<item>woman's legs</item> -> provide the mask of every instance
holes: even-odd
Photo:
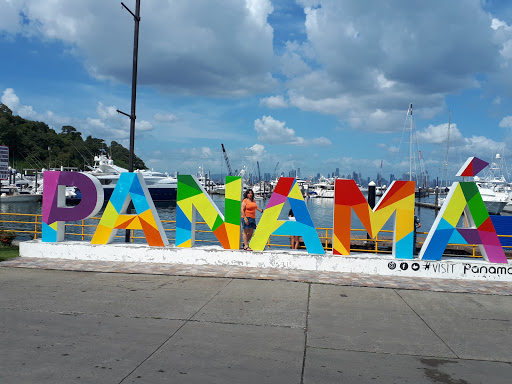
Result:
[[[243,231],[243,235],[244,249],[248,249],[249,247],[250,240],[251,240],[254,229],[252,228],[248,228],[250,229],[244,229]]]
[[[248,246],[248,233],[247,235],[248,229],[243,229],[243,243],[244,243],[243,247],[245,250]]]
[[[299,236],[292,236],[290,237],[291,241],[291,249],[298,249],[299,245]]]
[[[254,230],[253,228],[250,228],[246,231],[248,231],[247,235],[248,239],[247,238],[248,244],[249,244],[253,234]]]

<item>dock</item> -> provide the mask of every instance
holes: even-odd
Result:
[[[415,206],[427,208],[434,209],[440,209],[441,207],[441,206],[434,204],[436,203],[432,203],[426,202],[416,201],[415,204]]]

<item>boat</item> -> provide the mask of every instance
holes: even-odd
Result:
[[[477,185],[488,210],[490,214],[497,215],[504,211],[509,213],[512,209],[512,189],[505,177],[503,160],[499,152],[491,162],[483,177],[475,176],[474,180]]]
[[[9,203],[20,203],[33,202],[37,202],[42,200],[42,194],[39,194],[27,192],[22,192],[18,187],[13,185],[10,185],[6,187],[2,187],[0,195],[0,204]]]
[[[319,183],[313,184],[313,190],[308,192],[310,197],[323,198],[334,198],[334,183],[333,183],[326,179],[322,179]]]
[[[475,182],[481,195],[488,212],[491,215],[499,215],[503,211],[505,207],[510,201],[510,195],[506,192],[502,192],[495,190],[481,182]]]
[[[154,202],[161,202],[176,201],[177,193],[177,179],[166,173],[159,172],[152,170],[135,170],[135,172],[141,174],[145,182],[149,192]],[[112,159],[103,154],[94,157],[94,164],[86,173],[97,178],[102,186],[104,191],[104,196],[105,202],[109,200],[112,194],[121,174],[129,170],[115,165]],[[81,197],[80,191],[76,189],[74,191],[75,195],[67,198],[67,203],[72,203],[80,201]],[[67,195],[72,195],[68,191]]]
[[[499,215],[503,212],[505,208],[510,202],[510,197],[509,193],[493,189],[493,187],[483,182],[480,182],[478,177],[475,175],[475,182],[489,215]],[[439,198],[439,204],[442,205],[446,198]]]

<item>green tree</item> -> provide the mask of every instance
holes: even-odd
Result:
[[[120,144],[113,140],[111,143],[111,149],[110,147],[112,157],[117,165],[127,169],[129,168],[129,150],[125,148]],[[147,169],[146,165],[140,158],[135,155],[134,157],[133,164],[134,170],[139,169]]]

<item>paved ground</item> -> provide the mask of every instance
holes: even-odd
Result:
[[[311,276],[308,272],[247,270],[183,266],[176,269],[155,265],[136,266],[111,263],[70,263],[61,270],[50,270],[56,266],[38,260],[22,258],[0,264],[0,383],[333,383],[508,383],[512,383],[512,298],[509,285],[487,286],[486,294],[448,292],[451,283],[443,282],[445,292],[435,292],[437,282],[423,282],[416,287],[409,286],[413,282],[374,278],[365,284],[396,285],[391,288],[351,286],[364,284],[364,278],[323,275]],[[194,273],[216,276],[224,277],[195,277]]]
[[[289,270],[273,268],[253,268],[230,266],[189,265],[162,263],[92,261],[21,257],[2,263],[3,266],[26,268],[78,271],[147,274],[186,276],[224,277],[231,278],[271,280],[278,280],[369,287],[395,288],[431,291],[512,295],[512,286],[511,282],[487,281],[468,281],[411,277],[399,277],[331,272],[322,272],[299,270]]]

